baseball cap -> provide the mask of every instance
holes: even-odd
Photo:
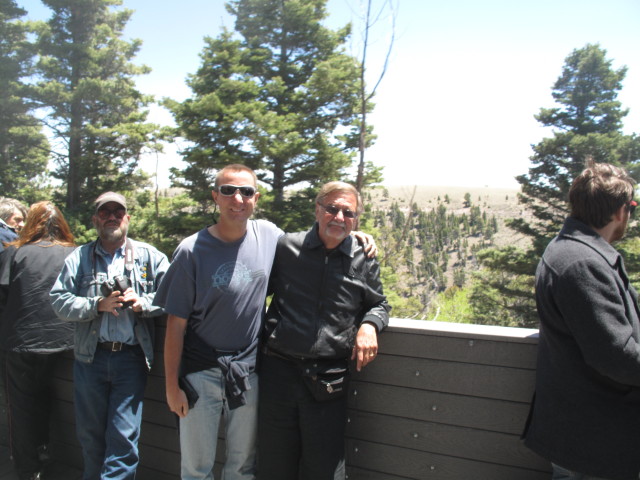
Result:
[[[125,197],[120,194],[113,192],[105,192],[98,197],[95,201],[95,206],[96,210],[100,209],[104,205],[107,203],[112,202],[118,203],[126,209],[127,209],[126,201]]]

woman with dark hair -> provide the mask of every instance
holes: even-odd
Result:
[[[54,366],[61,353],[73,348],[73,325],[59,320],[50,306],[49,293],[61,269],[66,257],[75,248],[73,236],[67,223],[59,209],[49,202],[40,202],[33,205],[27,213],[25,224],[17,239],[9,243],[0,258],[0,347],[6,351],[6,384],[11,451],[14,464],[20,480],[40,479],[45,464],[49,458],[48,445],[49,440],[50,390]]]

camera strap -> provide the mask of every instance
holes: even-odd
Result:
[[[127,277],[133,269],[135,264],[134,261],[134,255],[133,248],[131,240],[128,238],[126,239],[125,254],[125,266]]]

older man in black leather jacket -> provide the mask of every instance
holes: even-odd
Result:
[[[336,480],[345,478],[344,459],[344,433],[349,359],[355,360],[358,371],[377,356],[377,335],[388,323],[390,309],[382,290],[377,261],[366,257],[360,245],[349,235],[362,208],[360,196],[355,188],[343,182],[331,182],[323,186],[316,200],[316,222],[310,231],[286,235],[279,240],[271,278],[270,289],[274,296],[266,316],[266,336],[260,371],[259,438],[259,478],[285,480]]]

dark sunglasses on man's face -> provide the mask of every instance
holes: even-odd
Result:
[[[354,218],[357,216],[356,212],[352,211],[349,209],[343,209],[333,205],[324,205],[319,203],[320,206],[329,214],[334,216],[337,215],[341,210],[342,212],[344,217],[347,218]]]
[[[97,212],[100,219],[105,220],[109,219],[112,214],[118,219],[122,219],[126,214],[126,209],[122,208],[113,209],[101,208]]]
[[[633,215],[635,210],[638,205],[638,204],[636,201],[632,200],[627,203],[627,208],[631,216],[632,215]]]
[[[250,198],[254,196],[256,192],[256,188],[252,186],[247,185],[243,186],[238,186],[230,184],[224,184],[226,185],[221,185],[216,188],[219,193],[224,196],[233,196],[239,190],[241,195],[246,198]]]

